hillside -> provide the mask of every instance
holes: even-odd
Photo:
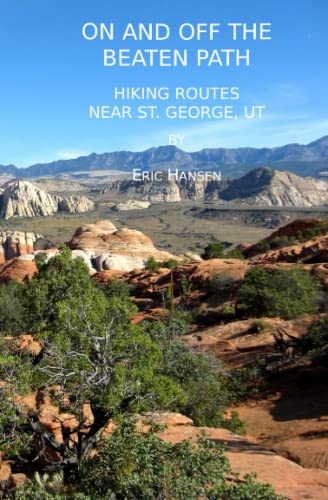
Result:
[[[217,200],[230,201],[253,205],[285,207],[307,207],[318,206],[328,203],[328,185],[325,181],[307,177],[303,178],[287,171],[279,171],[264,167],[252,171],[239,179],[218,181],[184,180],[177,181],[172,179],[159,182],[153,181],[141,181],[125,180],[112,182],[104,191],[114,195],[118,194],[128,197],[135,197],[152,202],[176,202],[187,200],[208,202]]]
[[[308,177],[304,178],[287,171],[278,171],[268,168],[261,168],[250,172],[241,178],[232,181],[226,189],[222,191],[221,198],[227,201],[234,200],[253,205],[271,206],[302,207],[318,206],[328,203],[328,187],[327,182]]]

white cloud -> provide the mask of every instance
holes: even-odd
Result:
[[[62,151],[58,151],[53,155],[53,159],[62,160],[64,160],[75,159],[81,156],[87,156],[89,153],[86,152],[81,150],[60,150]]]

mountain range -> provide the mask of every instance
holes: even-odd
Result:
[[[129,173],[135,168],[140,168],[144,170],[166,170],[170,168],[175,168],[193,170],[221,170],[224,177],[239,177],[259,166],[268,166],[278,170],[286,170],[304,176],[309,175],[315,177],[327,175],[328,171],[328,135],[306,145],[296,144],[289,144],[281,147],[269,148],[253,148],[247,147],[230,149],[224,148],[205,149],[195,152],[185,152],[173,146],[166,146],[154,147],[142,152],[134,152],[126,151],[98,154],[94,153],[74,159],[66,160],[60,160],[49,163],[37,164],[24,168],[19,168],[13,165],[0,165],[0,175],[9,175],[22,178],[32,178],[48,176],[59,177],[65,174],[77,174],[78,178],[83,178],[83,173],[102,170],[113,171],[119,171]]]

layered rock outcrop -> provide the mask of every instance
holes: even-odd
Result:
[[[176,202],[184,200],[201,201],[211,201],[220,199],[224,201],[253,205],[287,207],[308,207],[324,205],[328,203],[328,185],[326,181],[308,177],[302,177],[287,171],[279,171],[265,166],[254,170],[235,180],[227,179],[218,180],[182,179],[168,178],[164,172],[162,181],[145,180],[141,181],[125,180],[115,182],[108,186],[107,191],[126,195],[130,197],[136,197],[153,202]]]
[[[0,263],[2,263],[13,258],[28,255],[34,255],[34,245],[36,241],[43,238],[42,234],[37,234],[32,232],[10,231],[0,231]]]
[[[0,197],[0,207],[1,205],[0,217],[7,219],[14,217],[24,217],[47,216],[52,215],[58,212],[63,211],[74,213],[80,213],[92,210],[94,209],[94,203],[86,197],[78,197],[62,198],[56,195],[51,195],[32,182],[15,179],[4,185],[4,190]]]
[[[283,238],[287,245],[289,237],[291,242],[296,239],[312,230],[314,231],[321,227],[328,222],[322,219],[310,218],[308,219],[296,219],[284,225],[256,244],[251,244],[243,243],[239,245],[240,250],[246,258],[250,258],[262,253],[266,252],[262,249],[267,247],[273,242]]]
[[[282,355],[278,354],[276,339],[286,343],[286,346],[290,343],[304,337],[308,332],[310,327],[314,320],[314,316],[309,315],[301,317],[299,320],[290,320],[288,321],[277,318],[263,318],[260,322],[250,319],[230,322],[224,325],[217,325],[205,328],[189,335],[184,336],[183,340],[192,350],[202,352],[208,352],[223,361],[228,365],[237,368],[248,366],[257,366],[259,359],[263,359],[270,355],[277,356],[277,359],[282,359]]]
[[[1,264],[0,265],[0,284],[9,282],[14,280],[19,282],[23,282],[25,278],[31,279],[36,272],[37,272],[37,268],[35,264],[33,255],[27,255],[12,259]]]
[[[310,264],[319,263],[328,263],[328,234],[318,237],[303,243],[285,247],[277,250],[272,250],[253,258],[257,262],[268,263],[288,262],[293,263],[306,263]]]
[[[170,259],[182,260],[177,257],[167,252],[156,249],[151,239],[139,231],[126,228],[117,229],[110,221],[99,221],[94,224],[88,224],[78,228],[68,245],[73,251],[79,251],[84,253],[89,259],[93,267],[99,271],[113,269],[124,271],[130,271],[137,268],[143,268],[147,260],[151,257],[159,261],[166,261]]]
[[[58,211],[58,202],[57,198],[52,196],[45,191],[42,190],[30,182],[19,180],[14,180],[9,182],[4,186],[4,190],[1,196],[1,210],[0,214],[2,218],[9,219],[13,217],[23,217],[46,216],[52,215]]]
[[[322,205],[328,203],[328,185],[326,181],[317,180],[310,177],[300,177],[288,171],[279,171],[266,167],[252,171],[240,178],[232,181],[226,189],[221,194],[221,198],[227,201],[241,202],[253,205],[291,207],[309,207]]]
[[[129,201],[119,203],[113,207],[117,210],[120,211],[139,209],[146,209],[150,207],[150,203],[149,201],[135,200],[127,200]]]
[[[173,443],[178,443],[186,439],[190,439],[195,442],[203,432],[211,440],[225,444],[226,455],[230,462],[233,471],[241,474],[241,479],[247,474],[255,472],[258,481],[271,484],[278,495],[283,495],[290,500],[315,500],[328,498],[328,472],[318,469],[306,469],[295,463],[258,444],[255,440],[248,436],[239,436],[225,429],[220,429],[205,427],[195,427],[189,422],[169,426],[158,435],[163,439]]]
[[[144,181],[123,180],[114,182],[108,186],[105,191],[111,193],[134,197],[151,202],[178,202],[185,200],[201,201],[218,199],[219,193],[226,186],[226,181],[204,180],[197,179],[193,180],[168,178],[167,174],[163,173],[163,180],[159,181],[144,180]]]
[[[62,212],[77,213],[81,213],[88,212],[94,210],[95,206],[94,202],[88,198],[83,196],[69,196],[71,197],[60,199],[58,202],[58,211]]]

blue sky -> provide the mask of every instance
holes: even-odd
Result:
[[[182,133],[185,137],[184,149],[191,151],[206,147],[277,146],[292,142],[307,143],[328,133],[328,102],[326,95],[328,84],[328,67],[327,63],[328,33],[327,26],[328,8],[326,0],[277,0],[273,1],[247,0],[224,1],[204,0],[126,1],[86,0],[0,0],[0,59],[1,63],[0,100],[0,164],[13,164],[23,166],[98,152],[121,150],[141,150],[154,146],[167,144],[169,133]],[[162,116],[157,120],[89,120],[89,106],[100,104],[114,105],[113,88],[123,86],[166,86],[173,89],[177,86],[209,87],[236,86],[241,90],[238,106],[257,104],[266,105],[264,120],[169,120]],[[118,32],[129,22],[168,23],[174,33],[177,25],[185,23],[272,22],[272,40],[267,42],[232,42],[223,31],[215,40],[183,43],[173,37],[166,42],[85,41],[80,32],[85,22],[115,22]],[[198,49],[234,48],[251,49],[251,68],[196,67],[191,65],[187,68],[105,68],[102,63],[102,51],[106,48],[118,48],[142,49],[147,48],[188,48],[191,54]],[[197,102],[214,106],[214,102]]]

